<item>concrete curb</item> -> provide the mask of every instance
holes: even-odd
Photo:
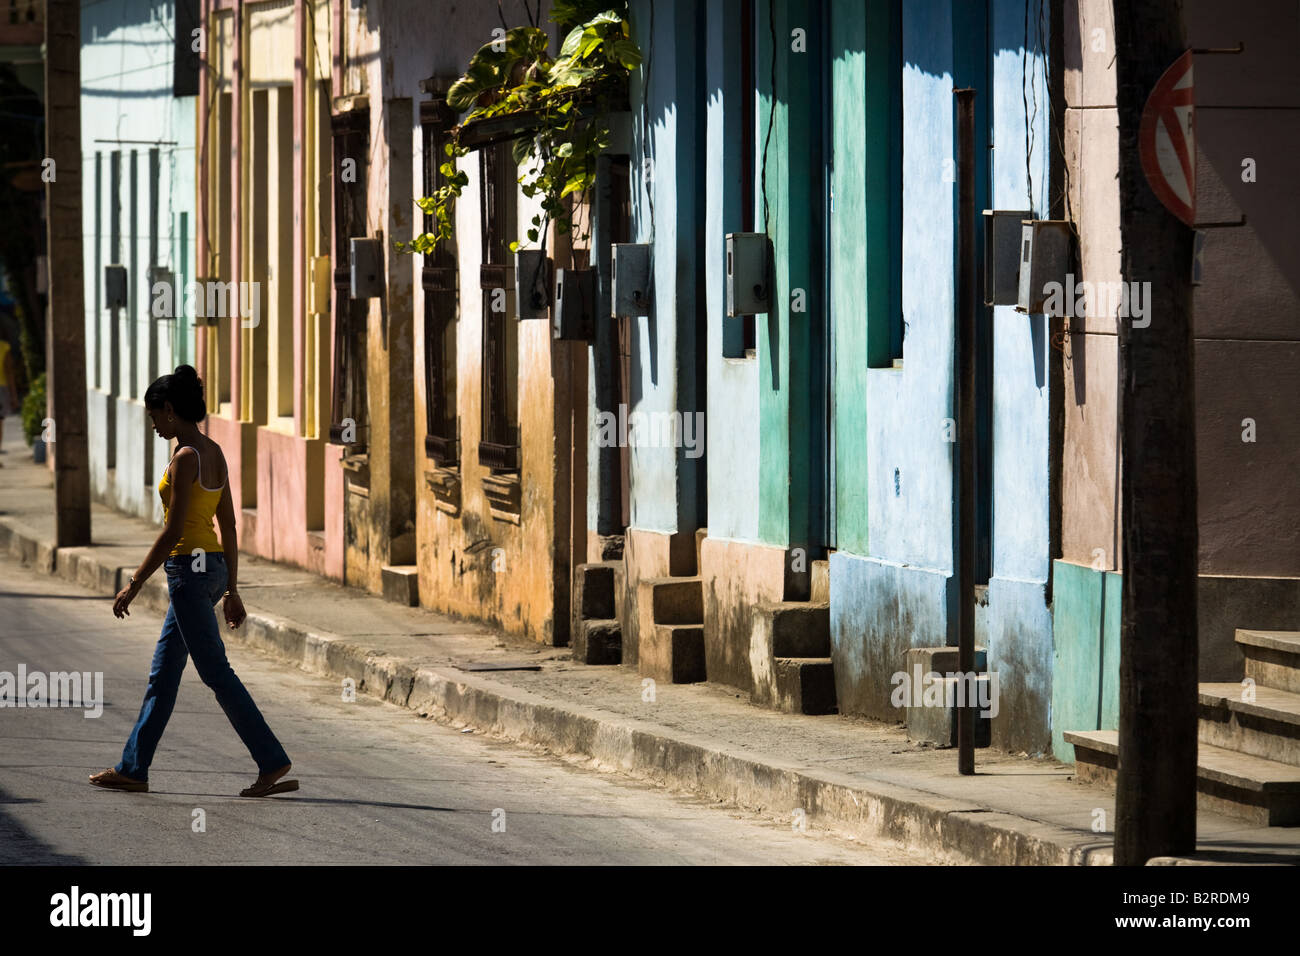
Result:
[[[356,681],[356,691],[443,721],[561,754],[586,758],[597,766],[658,784],[729,802],[754,812],[791,814],[802,808],[809,823],[861,839],[885,838],[953,862],[998,865],[1108,865],[1113,861],[1109,841],[1088,842],[1070,830],[914,789],[801,768],[764,755],[720,749],[712,740],[695,738],[653,724],[578,706],[558,706],[525,691],[475,676],[423,667],[331,634],[314,632],[290,620],[250,608],[242,632],[226,635],[315,675]],[[117,593],[132,570],[98,560],[95,547],[57,549],[0,517],[0,549],[46,574],[55,575],[108,596]],[[169,603],[165,580],[155,577],[146,584],[138,600],[163,613]]]

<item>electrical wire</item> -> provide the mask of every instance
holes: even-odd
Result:
[[[1030,130],[1030,120],[1028,96],[1026,92],[1026,83],[1028,78],[1029,20],[1030,0],[1024,0],[1023,36],[1022,47],[1022,75],[1021,79],[1022,95],[1022,100],[1025,122],[1024,138],[1025,142],[1025,168],[1027,185],[1028,207],[1032,217],[1034,209],[1033,186],[1031,164],[1030,159],[1032,148]]]
[[[769,204],[767,192],[766,177],[768,149],[773,130],[776,99],[776,37],[774,0],[768,0],[768,14],[771,49],[769,105],[769,114],[761,165],[761,185],[764,213],[764,232],[767,233],[769,228]]]

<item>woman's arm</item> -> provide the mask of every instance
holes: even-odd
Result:
[[[238,570],[238,548],[236,524],[230,487],[227,479],[217,507],[216,516],[228,572],[227,590],[223,606],[224,615],[229,627],[233,630],[241,625],[246,615],[242,602],[237,590]]]
[[[189,506],[192,485],[198,476],[198,464],[196,455],[187,448],[181,450],[169,465],[168,470],[171,479],[172,495],[166,524],[130,582],[117,596],[113,608],[115,616],[120,618],[129,614],[128,606],[140,590],[144,582],[161,566],[182,536],[185,517]]]

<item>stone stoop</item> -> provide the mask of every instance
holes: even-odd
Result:
[[[574,659],[586,664],[597,665],[616,665],[622,662],[622,636],[617,607],[617,595],[622,591],[623,561],[583,563],[576,568],[571,640]]]
[[[640,638],[639,671],[643,676],[671,683],[692,683],[706,680],[705,650],[703,620],[703,582],[699,576],[648,578],[638,582],[637,605]]]
[[[1199,684],[1197,806],[1267,826],[1300,826],[1300,633],[1238,629],[1235,638],[1245,657],[1245,673],[1250,682]],[[1075,746],[1077,776],[1114,786],[1118,765],[1118,731],[1080,731],[1064,733],[1064,739]]]
[[[911,648],[904,655],[904,678],[908,685],[901,705],[905,710],[905,723],[909,740],[930,743],[939,747],[957,747],[957,708],[948,704],[951,699],[956,704],[959,678],[945,675],[959,673],[959,647],[947,646]],[[977,700],[988,700],[987,649],[976,646],[975,651],[975,670],[978,675],[976,693],[982,695]],[[975,747],[985,748],[991,745],[991,719],[977,714],[975,724]],[[926,706],[926,689],[941,702],[942,706]],[[891,702],[899,691],[898,683],[891,683]],[[925,676],[932,673],[942,676],[930,682]]]
[[[830,598],[830,577],[828,560],[812,561],[809,602],[816,604],[829,604]]]
[[[754,676],[753,703],[787,712],[820,715],[838,713],[833,666],[830,655],[829,602],[783,601],[759,604],[754,608],[750,650],[751,670]]]
[[[418,586],[419,582],[418,565],[383,565],[381,569],[382,595],[385,600],[407,606],[418,606]]]

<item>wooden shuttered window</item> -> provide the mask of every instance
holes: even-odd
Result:
[[[517,325],[513,312],[513,274],[509,244],[514,233],[516,171],[509,141],[480,148],[479,159],[482,188],[481,218],[482,254],[480,273],[483,331],[482,378],[482,427],[479,455],[480,464],[495,471],[510,471],[519,469]]]
[[[366,387],[368,300],[352,300],[350,293],[350,238],[367,236],[366,205],[366,172],[369,153],[369,109],[363,108],[332,116],[331,123],[333,158],[333,218],[334,222],[333,317],[334,335],[330,443],[348,445],[352,453],[359,454],[366,452],[368,439],[368,409]]]
[[[424,300],[424,320],[426,407],[425,455],[441,466],[458,467],[460,454],[457,408],[457,335],[459,306],[456,257],[444,240],[422,258],[421,278]],[[457,115],[446,106],[444,98],[435,98],[420,105],[423,154],[422,196],[433,196],[445,180],[439,168],[446,158],[444,148]],[[431,232],[437,227],[433,214],[425,213],[423,231]]]

